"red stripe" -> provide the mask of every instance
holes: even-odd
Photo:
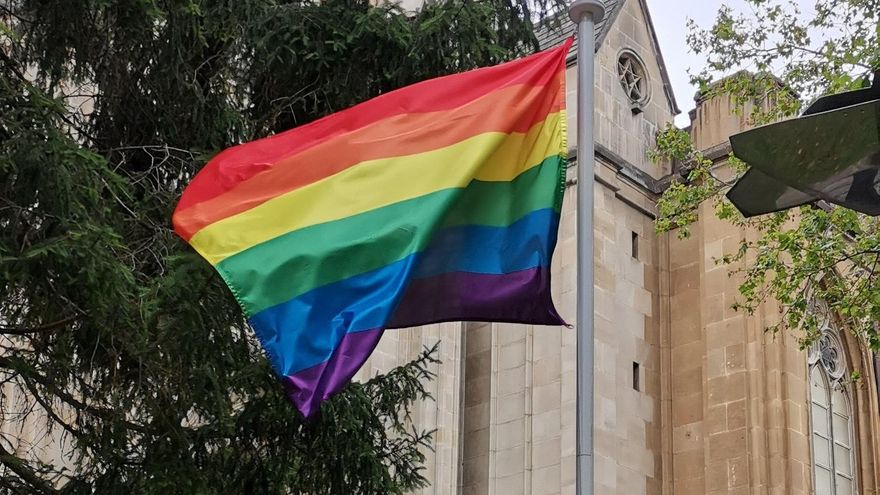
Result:
[[[364,161],[394,156],[405,156],[442,148],[486,132],[526,132],[533,126],[564,107],[563,81],[564,73],[559,71],[556,81],[550,84],[557,86],[555,90],[522,85],[505,88],[451,112],[401,115],[318,144],[293,156],[284,158],[271,168],[239,184],[227,192],[175,213],[173,219],[175,231],[187,241],[201,229],[219,220],[248,210],[272,198],[318,181]]]
[[[324,141],[396,115],[447,110],[461,106],[495,90],[516,84],[545,85],[564,67],[565,56],[572,41],[570,38],[563,46],[500,65],[433,79],[402,88],[300,127],[263,139],[226,149],[213,158],[193,179],[183,194],[177,207],[178,212],[224,193],[238,184],[271,167],[282,158],[298,153]]]

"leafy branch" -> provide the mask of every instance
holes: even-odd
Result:
[[[751,313],[771,299],[781,304],[782,319],[767,330],[798,329],[806,346],[816,337],[823,320],[815,315],[818,301],[876,350],[880,348],[880,340],[874,323],[880,318],[880,292],[876,271],[880,244],[878,220],[823,203],[745,220],[722,195],[747,167],[732,155],[717,163],[704,157],[694,146],[686,132],[669,127],[658,135],[656,157],[675,160],[684,165],[681,180],[674,181],[658,202],[657,232],[676,232],[681,237],[689,236],[689,227],[708,212],[740,229],[744,234],[736,250],[725,253],[715,262],[729,267],[728,275],[738,280],[740,296],[733,308]],[[818,0],[814,16],[803,15],[794,2],[773,0],[746,0],[749,12],[740,14],[723,5],[713,25],[703,29],[691,23],[688,43],[695,52],[706,56],[708,63],[691,78],[701,86],[700,99],[729,98],[736,113],[745,117],[751,126],[794,116],[805,104],[821,93],[833,93],[865,86],[871,73],[880,68],[880,12],[877,0]]]

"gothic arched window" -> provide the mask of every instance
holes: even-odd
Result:
[[[857,494],[854,474],[853,419],[851,403],[847,394],[845,382],[846,368],[841,342],[832,330],[825,328],[819,340],[810,350],[809,358],[811,417],[812,431],[811,440],[815,495],[853,495]]]

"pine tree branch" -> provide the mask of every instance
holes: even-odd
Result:
[[[41,492],[47,494],[60,493],[50,485],[47,481],[42,478],[25,464],[22,460],[9,451],[0,443],[0,464],[5,466],[27,483]]]
[[[20,69],[17,63],[2,50],[0,50],[0,59],[4,64],[17,78],[24,85],[29,88],[35,88],[33,83]],[[69,125],[74,130],[93,141],[95,141],[94,137],[70,118],[69,116],[55,110],[53,114]]]
[[[111,421],[118,421],[126,427],[134,431],[146,434],[151,432],[147,427],[127,421],[114,410],[90,405],[78,400],[69,393],[63,390],[46,377],[38,374],[33,370],[30,373],[21,375],[25,380],[30,379],[34,382],[45,387],[48,392],[60,399],[77,410],[86,412],[100,419]],[[16,369],[14,362],[10,359],[0,356],[0,368]]]
[[[7,335],[25,335],[50,331],[66,325],[77,320],[77,316],[71,316],[48,324],[33,327],[20,327],[0,325],[0,334]]]
[[[82,438],[82,433],[64,421],[56,413],[49,404],[38,392],[31,382],[23,378],[22,380],[28,390],[36,401],[40,404],[49,417],[77,439]]]

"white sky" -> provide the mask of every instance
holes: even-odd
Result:
[[[688,33],[687,20],[692,19],[702,28],[711,28],[719,8],[723,3],[740,12],[750,11],[743,0],[646,0],[649,8],[677,102],[682,112],[676,119],[676,124],[683,126],[689,124],[688,111],[694,108],[693,97],[697,91],[696,87],[690,85],[687,72],[689,68],[698,73],[705,65],[705,58],[692,53],[686,43],[686,37]],[[810,10],[814,0],[797,0],[802,12]]]

